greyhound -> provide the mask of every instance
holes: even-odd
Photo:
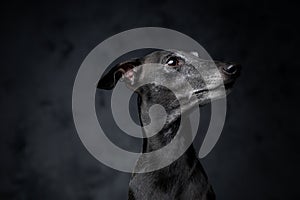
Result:
[[[179,128],[181,120],[188,121],[188,117],[183,113],[188,113],[194,106],[203,106],[213,100],[221,98],[229,92],[240,72],[240,65],[231,63],[204,60],[199,58],[196,52],[187,52],[176,50],[156,50],[143,57],[131,59],[121,63],[112,68],[109,72],[102,77],[98,83],[97,88],[109,90],[114,88],[119,79],[123,80],[130,89],[137,83],[144,80],[148,75],[144,68],[137,68],[142,65],[154,63],[159,65],[164,73],[156,74],[155,79],[162,81],[172,81],[169,88],[153,83],[143,85],[135,90],[138,94],[138,105],[140,122],[143,127],[150,123],[149,112],[149,108],[154,104],[160,104],[165,108],[167,115],[166,122],[163,127],[156,135],[149,137],[143,139],[143,145],[142,152],[151,152],[159,149],[170,143],[176,134]],[[179,158],[169,165],[165,167],[155,171],[144,173],[133,173],[129,185],[128,200],[134,200],[163,199],[188,199],[211,200],[215,199],[215,195],[211,185],[208,182],[208,178],[198,158],[193,145],[190,145],[184,153]],[[179,93],[185,105],[181,105],[179,101],[172,91]],[[182,74],[183,79],[177,78],[175,81],[170,79],[176,73]],[[173,149],[173,152],[167,152],[165,156],[170,156],[182,146],[178,143],[178,149]],[[142,160],[138,160],[137,165],[141,165],[148,161]],[[192,90],[185,87],[187,81],[192,86]],[[147,130],[143,129],[143,134],[148,135]],[[180,106],[186,107],[182,111],[180,113]],[[191,100],[191,95],[198,97]],[[186,130],[190,130],[188,126]]]

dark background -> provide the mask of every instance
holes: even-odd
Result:
[[[297,16],[299,7],[288,1],[277,2],[273,1],[189,1],[185,0],[177,1],[153,0],[148,2],[140,1],[121,2],[107,1],[50,1],[44,2],[14,1],[1,5],[1,54],[0,91],[1,119],[0,150],[0,199],[30,200],[35,199],[51,200],[80,199],[126,199],[129,175],[104,166],[89,154],[77,136],[72,117],[71,104],[72,85],[78,69],[85,56],[98,44],[110,36],[128,29],[146,26],[155,26],[169,28],[185,33],[199,42],[210,54],[212,58],[240,62],[243,66],[243,70],[234,90],[228,98],[228,109],[226,123],[220,139],[213,151],[202,161],[219,200],[262,199],[272,200],[300,199],[298,170],[300,169],[298,144],[299,124],[299,94],[299,34],[297,30],[299,23]]]

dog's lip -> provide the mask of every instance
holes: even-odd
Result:
[[[224,85],[222,84],[217,86],[216,86],[212,88],[209,88],[208,90],[208,88],[197,90],[194,92],[193,93],[193,94],[197,94],[195,95],[199,94],[211,91],[216,90],[222,87],[224,87]]]
[[[198,90],[194,92],[192,93],[194,94],[199,94],[204,92],[208,92],[210,90],[206,89],[200,89],[202,90]]]
[[[232,88],[235,81],[229,81],[231,82],[227,82],[223,84],[221,84],[215,87],[208,89],[208,88],[197,90],[194,92],[192,93],[194,94],[198,95],[197,94],[205,93],[207,92],[216,90],[222,88],[222,87],[226,90],[230,89]]]

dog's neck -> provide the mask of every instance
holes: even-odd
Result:
[[[192,136],[189,117],[181,114],[179,104],[178,102],[172,105],[168,102],[161,101],[161,99],[157,99],[144,95],[146,96],[139,96],[138,101],[139,112],[140,122],[143,127],[149,125],[149,123],[160,123],[164,119],[158,118],[154,119],[150,119],[149,114],[150,107],[155,104],[159,104],[164,107],[167,115],[166,122],[160,130],[154,135],[149,137],[149,135],[153,135],[152,130],[150,134],[147,128],[143,128],[143,133],[145,137],[143,141],[143,153],[154,151],[160,149],[169,144],[173,140],[175,136],[180,137],[177,141],[176,148],[171,150],[175,151],[179,151],[183,148],[186,149],[189,147],[193,149],[192,145],[188,144]],[[173,152],[166,152],[171,154],[175,152]]]

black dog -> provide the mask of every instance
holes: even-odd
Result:
[[[139,95],[138,101],[140,121],[143,126],[150,124],[149,109],[153,104],[159,104],[163,106],[167,114],[166,122],[161,130],[155,135],[144,139],[143,148],[143,152],[149,152],[157,150],[170,143],[176,134],[179,128],[181,120],[188,121],[188,117],[183,115],[197,105],[203,106],[212,100],[224,97],[224,89],[228,92],[233,84],[240,71],[239,65],[227,63],[209,61],[199,59],[195,52],[190,53],[174,50],[165,51],[163,50],[153,52],[142,58],[130,60],[119,64],[107,73],[98,83],[98,88],[105,89],[113,89],[119,79],[122,77],[129,88],[142,81],[148,76],[152,76],[143,68],[138,68],[138,66],[151,63],[160,64],[162,73],[155,75],[154,80],[169,82],[169,88],[153,83],[144,85],[135,90]],[[133,173],[130,183],[129,192],[129,200],[168,199],[188,199],[211,200],[215,199],[215,195],[210,184],[204,170],[199,161],[196,152],[191,144],[183,155],[174,162],[166,167],[152,172],[142,173]],[[174,153],[184,146],[185,140],[175,148],[165,154],[166,157],[172,157]],[[176,73],[180,73],[185,78],[172,80]],[[185,135],[189,135],[189,126],[183,128]],[[137,166],[141,167],[146,160],[139,160]],[[187,89],[186,84],[187,80],[193,89]],[[174,90],[180,95],[179,99],[173,94]],[[147,136],[149,134],[147,130],[143,129],[143,133]],[[194,94],[197,98],[191,98]],[[179,100],[185,104],[180,104]],[[216,70],[214,66],[218,66]]]

